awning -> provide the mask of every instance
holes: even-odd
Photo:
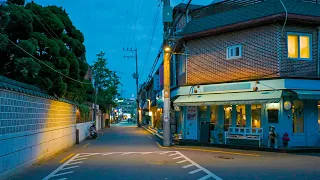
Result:
[[[297,93],[298,97],[298,99],[307,99],[320,100],[320,91],[314,91],[298,90],[293,90],[293,92]]]
[[[179,96],[174,102],[176,104],[182,106],[192,106],[213,105],[229,105],[250,104],[255,104],[274,103],[279,103],[282,95],[282,90],[277,90],[279,91],[274,91],[252,92],[231,93],[217,94],[212,94],[183,96]]]

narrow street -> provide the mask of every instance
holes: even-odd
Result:
[[[60,179],[108,179],[117,180],[166,179],[170,180],[199,179],[289,179],[318,179],[320,174],[319,168],[320,158],[318,154],[308,155],[300,155],[247,151],[214,148],[188,147],[178,147],[166,148],[156,143],[156,138],[143,129],[139,129],[132,125],[122,122],[100,133],[99,139],[93,140],[87,140],[62,153],[48,161],[35,165],[25,172],[13,178],[14,180],[31,179],[35,180]]]

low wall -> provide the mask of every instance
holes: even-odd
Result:
[[[82,123],[76,124],[76,129],[80,130],[79,131],[79,140],[80,142],[86,139],[90,134],[89,135],[89,130],[88,130],[89,128],[92,124],[92,122],[88,122],[86,123]]]
[[[56,100],[49,96],[38,92],[32,93],[32,90],[26,90],[22,88],[15,89],[16,87],[12,85],[0,82],[0,179],[4,179],[11,176],[19,171],[29,167],[35,163],[48,159],[57,153],[70,147],[76,143],[76,106],[72,104]],[[81,137],[82,138],[87,135],[83,129]]]

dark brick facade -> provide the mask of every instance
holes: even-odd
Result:
[[[187,48],[187,63],[186,85],[197,84],[222,83],[226,82],[259,79],[264,79],[284,77],[317,78],[317,36],[315,27],[301,28],[290,26],[286,26],[284,34],[282,37],[282,25],[278,24],[273,24],[230,32],[203,38],[196,39],[186,42]],[[286,32],[296,32],[304,33],[313,33],[313,61],[287,60]],[[226,57],[227,47],[235,45],[242,45],[242,57],[238,59],[228,60]],[[183,77],[178,78],[183,80]],[[180,82],[178,85],[182,85]]]

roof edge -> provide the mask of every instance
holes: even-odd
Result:
[[[252,27],[264,24],[276,22],[282,20],[286,17],[286,13],[279,13],[281,14],[277,14],[256,19],[243,22],[229,25],[217,28],[207,30],[189,34],[183,35],[183,39],[186,40],[192,40],[192,39],[204,37],[220,33],[228,32],[231,31],[245,28]],[[320,25],[320,17],[292,14],[288,14],[288,20],[291,21],[300,22],[306,24],[312,24],[319,23]]]

